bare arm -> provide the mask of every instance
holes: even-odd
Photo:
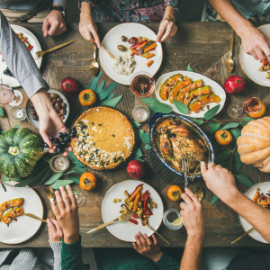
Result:
[[[217,12],[229,23],[236,33],[241,39],[244,51],[247,53],[252,55],[256,60],[260,59],[261,60],[266,58],[266,55],[270,61],[270,41],[269,37],[268,37],[263,34],[238,12],[235,8],[231,1],[232,0],[209,0],[210,3]]]
[[[269,227],[270,219],[270,214],[269,210],[264,209],[256,204],[252,201],[246,197],[237,189],[234,176],[228,170],[223,168],[219,165],[217,166],[213,163],[209,163],[207,170],[205,163],[202,163],[201,166],[203,177],[206,183],[207,187],[221,199],[225,203],[248,221],[269,243],[270,241]]]

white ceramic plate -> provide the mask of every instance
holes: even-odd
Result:
[[[35,52],[40,51],[42,50],[41,46],[38,40],[34,35],[34,34],[27,29],[21,26],[12,24],[11,26],[15,33],[20,33],[20,31],[23,35],[24,36],[28,38],[29,44],[33,46],[33,48],[30,52],[34,58]],[[11,87],[20,87],[20,83],[13,77],[8,76],[3,74],[3,72],[7,67],[6,63],[3,61],[2,56],[1,54],[0,56],[0,78],[2,79],[2,83]],[[41,57],[36,60],[35,61],[39,69],[40,69],[42,62],[42,57]]]
[[[111,29],[106,35],[102,41],[102,45],[113,54],[117,58],[122,55],[128,54],[130,55],[131,51],[122,52],[117,49],[117,45],[122,45],[128,48],[131,46],[127,41],[132,37],[139,37],[137,36],[145,37],[152,40],[156,40],[156,34],[150,29],[144,25],[137,23],[122,23]],[[99,50],[101,64],[106,74],[113,80],[120,84],[126,85],[130,85],[130,80],[132,76],[136,73],[143,71],[148,73],[154,76],[159,69],[161,65],[163,57],[163,53],[161,44],[157,42],[157,46],[154,52],[155,56],[151,59],[147,59],[140,56],[134,56],[136,63],[136,67],[133,73],[129,76],[117,74],[113,69],[113,66],[115,62],[103,49]],[[151,60],[155,62],[148,68],[146,65],[146,63]],[[124,42],[120,39],[123,34],[128,40]]]
[[[126,189],[129,193],[133,192],[137,185],[143,183],[143,187],[142,192],[145,192],[147,189],[150,193],[150,196],[157,206],[156,208],[152,209],[153,215],[149,219],[149,223],[156,231],[161,224],[163,216],[164,210],[163,204],[161,199],[158,193],[149,185],[140,181],[132,180],[128,180],[115,185],[110,189],[108,190],[103,200],[102,207],[102,214],[103,222],[105,223],[115,219],[122,214],[118,212],[121,210],[121,206],[124,202],[125,197],[124,192]],[[117,222],[106,227],[111,234],[117,238],[124,241],[131,242],[135,241],[134,235],[140,232],[149,236],[153,235],[153,231],[146,226],[142,226],[141,222],[142,221],[138,220],[138,226],[128,221],[121,222]],[[117,198],[121,199],[121,202],[113,203],[113,198]]]
[[[249,78],[253,81],[259,85],[263,86],[270,87],[270,80],[266,78],[267,72],[263,72],[259,71],[259,69],[262,65],[259,60],[254,59],[254,57],[250,55],[245,53],[242,46],[240,47],[239,58],[242,69]],[[259,26],[258,29],[259,30],[264,34],[269,37],[270,37],[270,24],[266,24],[266,25]]]
[[[64,119],[63,118],[63,123],[65,123],[69,117],[70,109],[69,103],[67,99],[64,95],[64,94],[59,91],[53,89],[49,89],[48,92],[49,93],[55,93],[59,95],[67,105],[66,110],[67,112]],[[31,124],[33,124],[38,130],[39,128],[39,120],[34,120],[32,114],[31,116],[31,111],[34,110],[30,107],[31,101],[29,98],[26,105],[26,109],[27,117]]]
[[[4,223],[0,221],[0,242],[8,244],[18,244],[26,241],[32,237],[39,229],[41,225],[41,221],[36,220],[25,216],[19,216],[17,219],[17,223],[14,219],[9,225],[9,227]],[[24,198],[24,202],[23,206],[25,213],[30,213],[35,215],[40,218],[44,218],[43,217],[44,212],[43,207],[41,200],[38,195],[33,189],[25,187],[12,187],[5,185],[7,192],[5,192],[1,186],[0,189],[0,204],[8,200],[19,198]],[[16,185],[16,182],[8,182],[8,184]]]
[[[209,105],[210,107],[211,108],[219,104],[220,104],[220,108],[218,112],[218,113],[223,109],[226,99],[226,94],[224,90],[218,83],[207,77],[203,75],[193,72],[192,72],[180,70],[164,74],[160,77],[156,83],[156,87],[155,91],[157,99],[162,103],[170,105],[172,107],[173,111],[179,114],[187,116],[194,118],[202,118],[207,111],[206,106]],[[192,82],[197,80],[202,79],[203,83],[203,87],[209,85],[212,92],[217,95],[221,98],[221,100],[218,104],[216,103],[208,103],[208,104],[203,106],[203,108],[197,113],[192,112],[194,111],[189,110],[189,114],[183,114],[178,111],[174,104],[172,104],[169,100],[165,101],[161,98],[159,94],[159,90],[161,86],[167,79],[176,74],[181,74],[182,78],[186,76],[190,78]]]
[[[246,195],[249,199],[253,200],[254,196],[256,192],[256,187],[260,188],[260,192],[267,193],[268,190],[270,190],[270,182],[262,182],[264,183],[259,183],[254,185],[249,189],[245,192],[245,197]],[[253,230],[249,235],[250,236],[255,240],[256,240],[263,243],[269,244],[260,234],[257,230]],[[241,216],[239,214],[239,217],[240,223],[244,230],[246,231],[250,230],[253,226],[245,219]]]

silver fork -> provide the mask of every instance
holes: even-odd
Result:
[[[186,189],[188,185],[188,181],[187,176],[189,172],[189,166],[187,157],[182,157],[182,170],[184,174],[185,180],[185,187]]]

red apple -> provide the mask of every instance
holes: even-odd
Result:
[[[73,94],[77,92],[79,87],[78,83],[75,79],[71,77],[66,77],[68,78],[63,79],[61,83],[61,88],[64,92],[69,94]]]
[[[144,176],[146,171],[144,163],[138,160],[132,160],[128,163],[127,167],[127,171],[130,176],[135,179],[138,179]]]
[[[231,76],[225,81],[224,86],[225,89],[228,94],[238,94],[244,91],[245,86],[246,82],[244,79],[239,76],[234,76],[236,75],[232,76]]]

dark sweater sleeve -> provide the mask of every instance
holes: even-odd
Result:
[[[160,261],[155,262],[156,267],[160,270],[165,270],[163,269],[170,270],[179,270],[180,266],[180,260],[179,262],[165,253],[163,253],[162,257],[158,260]]]
[[[79,239],[77,242],[70,244],[66,244],[63,239],[62,243],[61,260],[61,266],[62,270],[84,270],[84,267],[82,257],[82,252],[81,239],[81,235]]]

